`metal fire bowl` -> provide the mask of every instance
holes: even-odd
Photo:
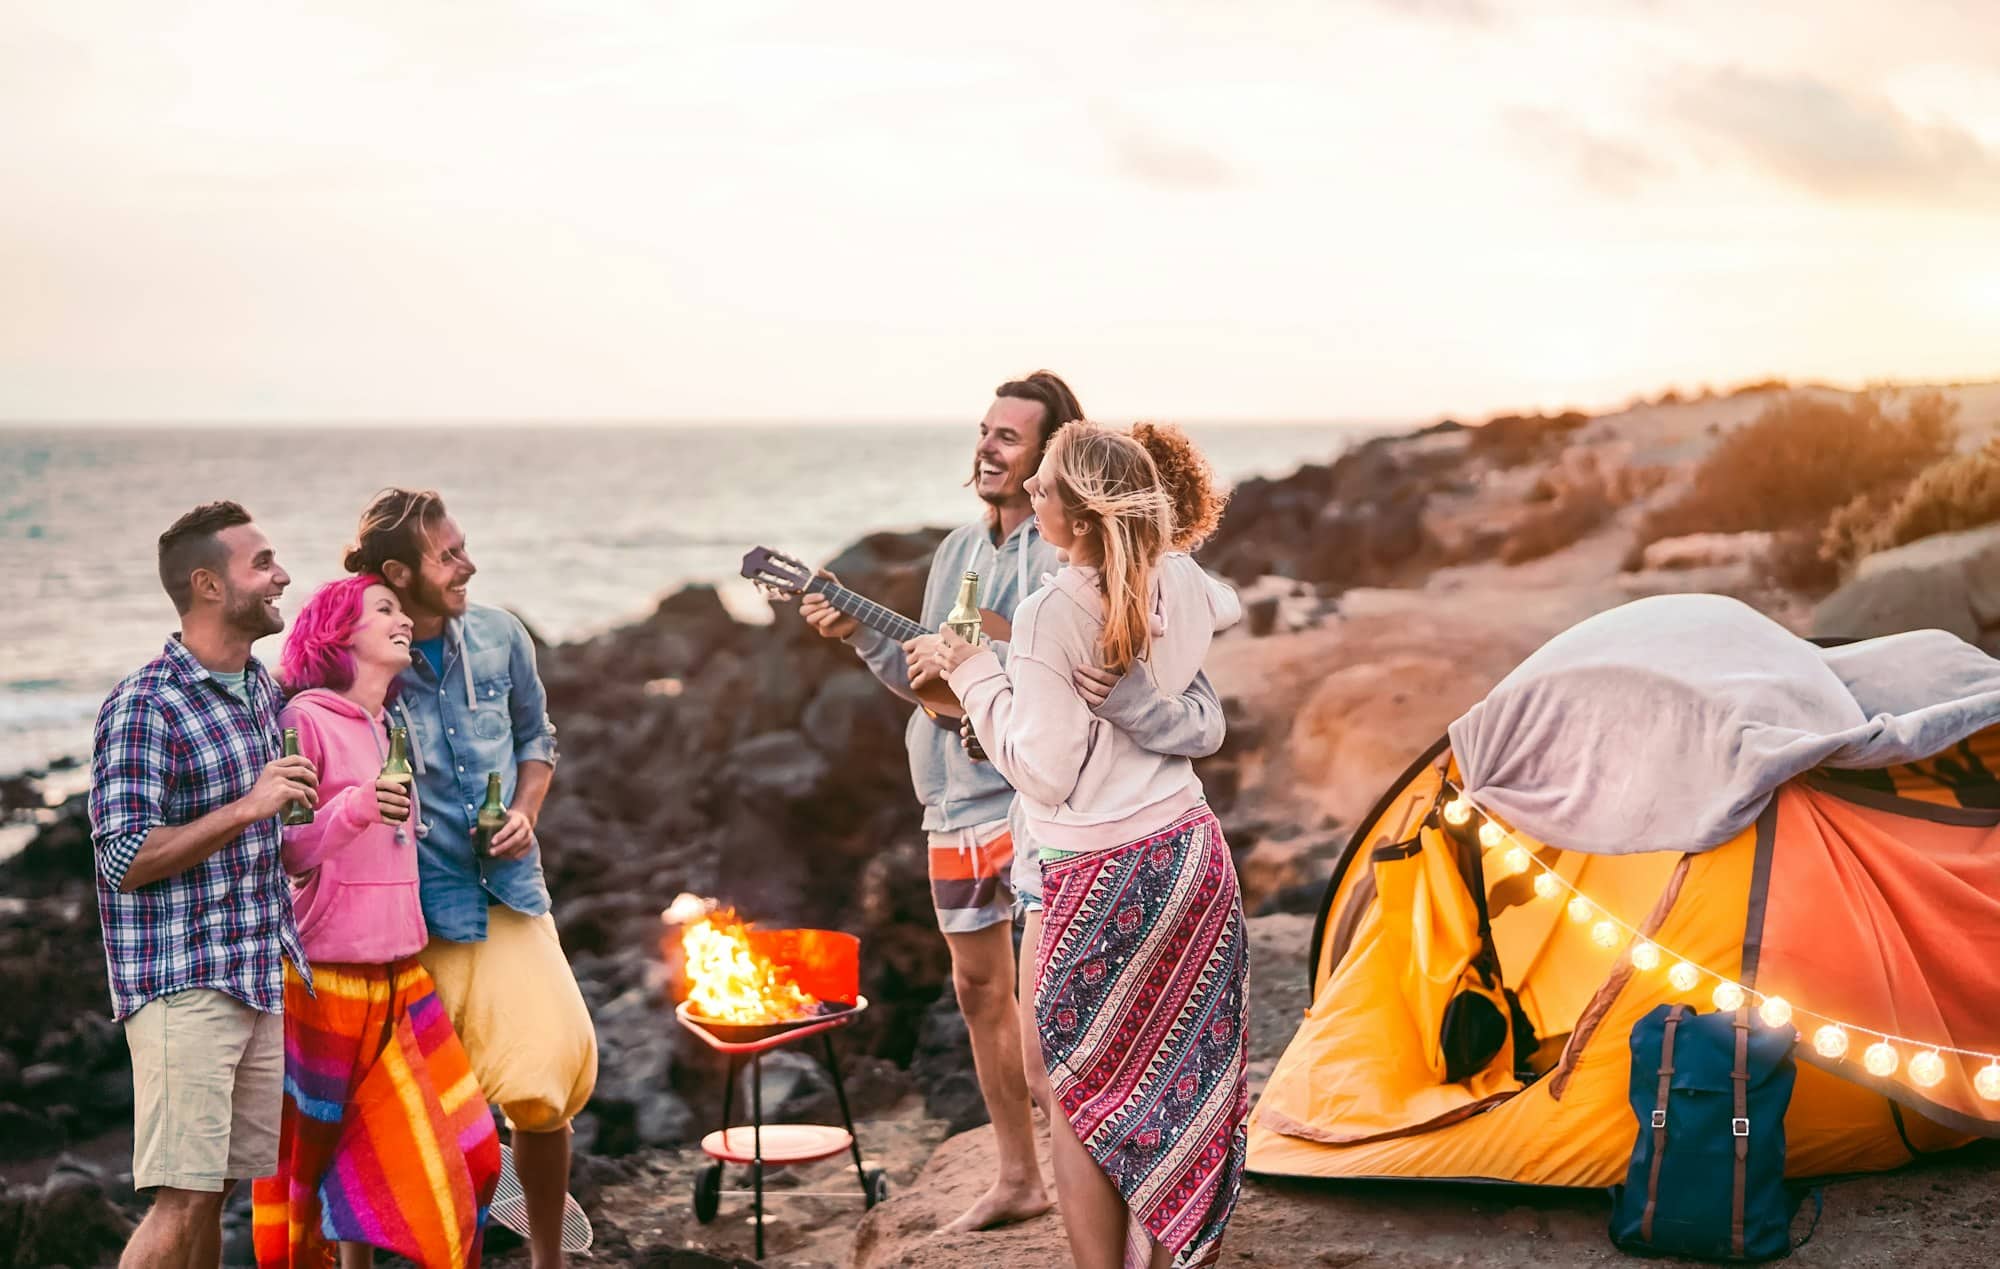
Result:
[[[865,996],[831,1011],[804,1018],[774,1022],[740,1023],[711,1019],[695,1013],[688,1002],[683,1001],[676,1007],[676,1018],[686,1027],[715,1048],[726,1050],[762,1049],[789,1042],[793,1039],[846,1025],[867,1008],[868,1002]]]

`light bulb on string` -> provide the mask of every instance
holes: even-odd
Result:
[[[1765,1025],[1774,1029],[1785,1026],[1793,1016],[1792,1006],[1783,997],[1773,996],[1765,999],[1759,1008],[1759,1014]]]
[[[1686,961],[1682,961],[1675,964],[1669,972],[1669,981],[1676,990],[1683,992],[1692,991],[1700,982],[1700,971],[1698,967]]]
[[[1997,1059],[1976,1074],[1973,1081],[1975,1090],[1981,1098],[1991,1101],[2000,1100],[2000,1059]]]
[[[1567,906],[1567,915],[1572,922],[1580,924],[1590,921],[1595,913],[1594,907],[1589,900],[1578,894],[1570,900]]]
[[[1524,847],[1516,846],[1509,849],[1504,855],[1502,861],[1508,876],[1517,876],[1527,871],[1532,866],[1532,854]]]
[[[1829,1023],[1818,1028],[1814,1035],[1814,1049],[1820,1056],[1835,1059],[1841,1058],[1848,1051],[1849,1041],[1846,1031],[1838,1025]]]
[[[1506,841],[1506,831],[1492,820],[1487,820],[1481,824],[1478,830],[1478,840],[1485,849],[1496,849]]]
[[[1896,1049],[1885,1040],[1870,1045],[1863,1055],[1863,1063],[1866,1070],[1871,1074],[1881,1077],[1892,1075],[1898,1067],[1900,1059]]]
[[[1928,1050],[1915,1055],[1909,1062],[1908,1070],[1911,1081],[1920,1087],[1928,1088],[1933,1087],[1942,1081],[1946,1073],[1946,1065],[1941,1055],[1936,1050]]]
[[[1455,797],[1447,802],[1443,809],[1443,817],[1450,825],[1461,826],[1468,822],[1474,812],[1470,802],[1462,797]]]
[[[1616,924],[1609,920],[1600,920],[1592,927],[1591,934],[1592,941],[1599,947],[1610,948],[1616,945],[1619,939],[1620,932]]]
[[[1550,900],[1558,898],[1563,892],[1564,887],[1561,882],[1552,872],[1543,871],[1536,876],[1533,883],[1533,889],[1539,898]]]
[[[1743,1007],[1745,1000],[1745,993],[1739,985],[1729,981],[1723,981],[1717,985],[1712,994],[1712,1000],[1717,1010],[1724,1012],[1733,1012]]]

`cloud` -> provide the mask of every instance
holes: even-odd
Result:
[[[1675,92],[1670,106],[1678,120],[1738,151],[1743,158],[1788,182],[1832,198],[1913,202],[1951,203],[1989,198],[2000,188],[2000,154],[1955,122],[1916,120],[1886,100],[1845,89],[1809,75],[1776,77],[1730,68],[1711,71],[1695,85]]]
[[[1628,198],[1648,183],[1670,174],[1671,168],[1657,156],[1633,142],[1595,133],[1554,112],[1522,107],[1506,111],[1502,122],[1524,147],[1565,164],[1588,187],[1613,196]]]
[[[1171,138],[1131,121],[1105,122],[1103,126],[1113,170],[1131,180],[1160,190],[1184,192],[1208,192],[1238,187],[1242,182],[1240,171],[1220,154],[1199,144]]]
[[[1497,25],[1500,14],[1497,8],[1490,0],[1373,0],[1377,6],[1403,16],[1470,23],[1485,26]]]

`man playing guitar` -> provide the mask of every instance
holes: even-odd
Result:
[[[1015,984],[1012,866],[1016,850],[1034,853],[1008,830],[1014,791],[991,765],[968,758],[954,722],[942,726],[929,709],[914,710],[905,732],[913,784],[923,806],[933,900],[952,960],[954,987],[967,1026],[979,1085],[995,1130],[1000,1167],[993,1186],[946,1228],[954,1232],[987,1228],[1040,1215],[1051,1206],[1037,1164]],[[945,698],[933,674],[910,669],[951,610],[959,581],[968,570],[980,577],[980,607],[1008,622],[1022,599],[1060,566],[1060,555],[1037,534],[1025,488],[1054,432],[1083,414],[1069,386],[1048,370],[1001,384],[979,427],[970,484],[987,505],[985,516],[948,534],[934,555],[917,624],[925,631],[901,642],[839,610],[821,593],[805,594],[799,612],[822,637],[846,640],[885,686],[920,706],[919,691]],[[1166,733],[1213,732],[1212,741],[1194,752],[1211,752],[1220,742],[1220,711],[1213,697],[1192,691],[1150,714]],[[1094,704],[1104,699],[1107,685],[1079,681],[1079,693]],[[996,640],[993,649],[1005,661],[1006,643]],[[1148,734],[1133,733],[1150,748]],[[1035,1081],[1042,1096],[1046,1077]]]

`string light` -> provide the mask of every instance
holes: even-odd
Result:
[[[1925,1088],[1933,1087],[1942,1081],[1946,1073],[1946,1066],[1940,1054],[1935,1049],[1916,1054],[1911,1060],[1908,1067],[1909,1075],[1913,1083]]]
[[[1975,1090],[1982,1099],[1991,1101],[2000,1100],[2000,1059],[1997,1059],[1978,1072],[1973,1081]]]
[[[1564,906],[1571,922],[1590,923],[1590,940],[1599,947],[1612,948],[1627,934],[1633,939],[1626,954],[1633,968],[1643,973],[1657,970],[1671,954],[1592,901],[1497,820],[1487,817],[1462,793],[1444,802],[1442,817],[1456,827],[1479,817],[1478,838],[1484,847],[1497,852],[1506,877],[1533,871],[1532,888],[1538,899],[1553,901],[1569,896]],[[1945,1055],[1986,1063],[1970,1076],[1973,1089],[1985,1102],[2000,1102],[2000,1055],[1935,1044],[1861,1027],[1851,1028],[1874,1040],[1861,1054],[1862,1065],[1872,1076],[1889,1077],[1904,1065],[1899,1043],[1918,1050],[1907,1062],[1907,1078],[1918,1087],[1931,1088],[1943,1082],[1951,1071]],[[1675,959],[1666,976],[1674,989],[1684,994],[1697,988],[1705,976],[1719,980],[1710,995],[1718,1011],[1736,1012],[1754,999],[1761,1022],[1775,1030],[1791,1023],[1799,1011],[1785,998],[1758,992],[1686,959]],[[1826,1019],[1811,1032],[1812,1049],[1823,1059],[1846,1059],[1852,1046],[1848,1024]]]

